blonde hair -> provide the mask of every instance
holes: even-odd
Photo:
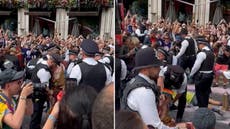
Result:
[[[136,37],[131,37],[131,43],[135,46],[139,46],[140,42],[138,38]]]

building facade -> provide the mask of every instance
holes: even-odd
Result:
[[[114,5],[113,0],[52,0],[39,0],[41,1],[33,0],[15,0],[7,1],[9,0],[0,1],[0,16],[4,19],[0,19],[0,23],[2,28],[11,30],[17,32],[19,36],[29,34],[29,32],[35,32],[39,34],[48,31],[51,36],[55,34],[55,33],[59,34],[63,38],[67,38],[68,34],[71,34],[74,24],[76,24],[81,34],[85,35],[92,33],[96,33],[103,37],[110,37],[114,35],[114,13]],[[11,23],[16,24],[14,27],[10,28]],[[16,30],[12,28],[17,28]]]
[[[187,18],[188,19],[186,20],[191,22],[193,20],[199,24],[202,25],[209,22],[210,21],[212,21],[214,13],[218,4],[221,4],[222,9],[223,13],[223,18],[227,21],[229,22],[230,16],[230,1],[220,0],[148,0],[148,19],[153,22],[154,21],[156,21],[162,18],[163,16],[165,19],[165,13],[166,15],[169,6],[169,2],[171,1],[174,3],[174,7],[178,18],[180,14],[181,13],[185,13]]]

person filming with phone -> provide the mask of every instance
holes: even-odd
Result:
[[[33,88],[32,83],[24,84],[23,83],[24,71],[20,71],[18,72],[12,69],[7,69],[0,73],[0,83],[1,87],[0,96],[0,128],[3,129],[20,129],[24,118],[25,114],[30,115],[32,114],[33,108],[32,100],[26,97],[33,93]],[[15,98],[14,95],[19,95],[18,99]]]

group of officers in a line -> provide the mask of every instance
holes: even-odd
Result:
[[[95,41],[88,39],[84,39],[80,46],[80,49],[69,50],[69,61],[65,68],[61,55],[51,51],[46,53],[48,54],[41,58],[32,60],[27,64],[25,72],[27,74],[26,79],[28,79],[32,82],[33,86],[33,94],[29,96],[33,102],[33,112],[31,116],[30,129],[41,129],[41,123],[44,106],[45,102],[49,101],[49,97],[53,96],[54,101],[56,101],[55,98],[58,92],[63,89],[64,85],[63,81],[67,78],[72,78],[76,79],[77,83],[79,84],[83,83],[90,86],[94,87],[97,92],[100,92],[104,87],[112,82],[113,68],[113,57],[111,53],[110,48],[106,47],[102,54],[99,50],[98,45]],[[1,72],[2,75],[6,74],[10,70],[7,68]],[[8,82],[4,82],[0,85],[3,85]],[[6,99],[9,98],[3,94]],[[10,82],[15,80],[9,79]],[[47,105],[48,107],[50,102],[48,102]],[[51,102],[53,104],[56,102]]]
[[[169,110],[168,107],[178,100],[178,110],[176,118],[176,123],[181,123],[186,105],[186,101],[187,83],[188,79],[193,79],[195,84],[195,94],[197,98],[199,107],[208,107],[208,102],[211,91],[211,87],[214,75],[214,71],[213,70],[215,57],[213,52],[210,47],[209,42],[203,37],[199,37],[195,39],[187,35],[188,33],[187,29],[183,28],[182,29],[179,35],[183,38],[179,52],[177,55],[169,56],[169,52],[160,47],[156,49],[149,47],[141,48],[136,52],[135,57],[135,66],[133,70],[135,76],[129,81],[125,84],[121,82],[122,78],[122,75],[118,76],[116,75],[116,86],[120,86],[123,91],[119,92],[119,88],[116,89],[116,99],[116,104],[120,102],[120,105],[116,106],[117,109],[127,110],[131,111],[136,112],[140,115],[145,124],[149,126],[149,128],[166,129],[174,128],[180,126],[168,127],[164,121],[164,117],[167,116],[167,111],[161,111],[164,110]],[[190,74],[187,75],[186,70],[188,67],[190,70]],[[118,60],[119,56],[118,52],[116,52],[116,60]],[[165,109],[162,103],[168,103]],[[116,65],[116,70],[123,65]],[[173,97],[173,92],[176,91],[176,96]]]

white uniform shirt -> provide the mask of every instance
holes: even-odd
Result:
[[[189,44],[188,40],[183,40],[181,43],[181,48],[179,52],[176,56],[177,60],[178,59],[184,54],[186,50],[189,45]]]
[[[200,69],[201,65],[206,58],[207,57],[206,53],[201,51],[201,52],[198,53],[196,59],[196,60],[191,71],[190,76],[194,76],[195,73]],[[206,46],[201,50],[206,50],[210,51],[210,49]],[[210,73],[213,71],[209,71]]]
[[[142,119],[146,125],[151,125],[156,128],[161,129],[174,129],[176,128],[170,127],[169,127],[163,124],[160,119],[159,116],[156,103],[155,100],[156,99],[155,96],[154,92],[150,89],[146,89],[145,87],[139,87],[141,88],[137,88],[131,91],[127,98],[127,104],[132,110],[137,111],[140,115]],[[142,77],[150,83],[153,84],[155,84],[155,82],[153,81],[148,77],[142,74],[137,74]]]
[[[69,76],[74,66],[74,62],[71,62],[68,66],[67,71],[66,69],[67,78]]]
[[[39,78],[41,83],[47,83],[45,84],[49,85],[49,81],[51,77],[51,75],[49,71],[47,71],[43,68],[41,69],[37,72],[38,79]],[[48,66],[47,61],[42,61],[41,63]]]

